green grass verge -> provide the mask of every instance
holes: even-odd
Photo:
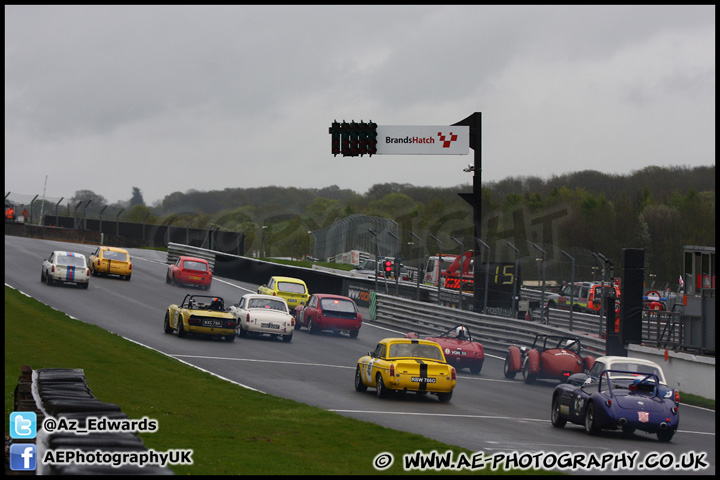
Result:
[[[332,269],[349,271],[353,270],[355,266],[351,264],[335,263],[315,261],[306,261],[288,260],[273,258],[266,258],[262,257],[257,259],[260,260],[278,264],[294,266],[312,269],[313,264],[323,267],[332,268]]]
[[[13,408],[13,394],[23,363],[33,368],[81,368],[93,393],[98,399],[119,405],[130,418],[139,419],[145,416],[159,421],[159,431],[141,435],[147,447],[162,452],[172,449],[193,449],[193,466],[170,466],[176,474],[246,474],[306,475],[439,473],[435,471],[402,470],[403,455],[419,451],[427,454],[453,451],[453,460],[463,453],[470,459],[474,452],[439,442],[420,435],[398,431],[285,399],[248,390],[188,366],[176,360],[140,346],[96,326],[77,321],[6,286],[5,296],[5,430],[7,439],[9,416]],[[390,452],[396,460],[390,469],[379,472],[371,465],[375,456],[384,452]],[[440,473],[509,474],[535,474],[548,472],[528,471],[492,471],[488,468],[483,471],[444,471]]]
[[[715,410],[715,400],[709,399],[695,395],[684,392],[680,389],[680,398],[681,404],[685,404],[692,405],[709,409]]]

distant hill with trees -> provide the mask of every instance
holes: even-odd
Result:
[[[589,170],[555,176],[545,179],[537,177],[511,177],[495,182],[484,182],[482,190],[482,240],[491,246],[493,261],[514,260],[514,252],[505,244],[508,240],[522,252],[524,278],[535,278],[538,252],[532,247],[532,242],[551,253],[553,263],[548,278],[568,279],[568,260],[559,253],[564,251],[577,258],[577,266],[585,277],[598,274],[594,251],[614,260],[616,277],[620,274],[624,248],[645,248],[646,269],[660,285],[672,285],[678,279],[682,266],[682,245],[715,246],[715,169],[714,165],[705,167],[648,167],[628,175],[616,175]],[[89,190],[77,191],[70,204],[91,199],[83,213],[90,218],[103,210],[103,218],[125,221],[203,228],[215,225],[222,229],[246,232],[246,252],[257,249],[263,226],[272,227],[265,246],[268,256],[297,256],[301,253],[311,253],[312,241],[309,231],[320,230],[351,214],[362,214],[393,219],[399,224],[401,256],[410,264],[419,263],[410,231],[422,236],[426,255],[438,247],[427,235],[432,234],[441,240],[447,253],[459,253],[459,247],[449,237],[459,238],[468,249],[473,243],[472,207],[457,194],[473,192],[471,183],[445,188],[393,183],[375,184],[364,195],[333,185],[321,189],[275,186],[202,191],[173,192],[153,206],[145,206],[138,187],[133,187],[129,201],[108,205],[104,198]]]

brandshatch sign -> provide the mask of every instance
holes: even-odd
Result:
[[[387,126],[377,125],[377,154],[414,155],[465,155],[469,154],[469,126]]]

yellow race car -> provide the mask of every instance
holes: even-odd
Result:
[[[169,306],[166,312],[164,322],[164,332],[171,335],[175,330],[181,339],[189,334],[208,335],[222,338],[228,342],[233,342],[235,337],[237,321],[232,313],[224,306],[224,300],[220,297],[187,294],[180,305],[173,304]]]
[[[310,296],[306,283],[301,279],[291,277],[277,276],[272,276],[267,283],[257,288],[257,293],[267,295],[278,296],[285,299],[290,310],[293,311],[296,306],[306,304]]]
[[[456,369],[447,363],[440,345],[433,341],[404,338],[387,338],[380,341],[374,351],[358,359],[355,377],[355,390],[361,392],[366,391],[368,387],[376,388],[378,398],[384,398],[394,391],[406,392],[410,391],[419,394],[433,393],[443,403],[450,401],[456,382]]]
[[[132,272],[132,262],[129,254],[127,250],[120,248],[104,246],[100,246],[90,255],[88,263],[90,269],[93,276],[104,275],[116,275],[125,280],[130,280]]]

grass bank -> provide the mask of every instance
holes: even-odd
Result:
[[[403,471],[402,456],[419,451],[424,453],[453,451],[453,459],[464,453],[470,458],[474,452],[446,444],[415,434],[398,431],[285,399],[248,390],[188,366],[176,360],[140,346],[98,327],[75,320],[6,286],[5,295],[5,429],[7,438],[9,416],[13,407],[13,392],[23,364],[34,368],[83,368],[89,386],[98,399],[119,405],[130,418],[139,419],[145,416],[159,421],[159,431],[142,435],[145,445],[158,451],[173,449],[193,449],[193,466],[171,466],[175,474],[212,475],[242,474],[309,475],[434,474],[438,471]],[[372,466],[375,455],[390,452],[396,460],[388,470],[378,471]],[[537,470],[496,472],[487,469],[483,471],[464,470],[459,473],[488,474],[538,474]],[[443,474],[457,473],[444,469]]]

